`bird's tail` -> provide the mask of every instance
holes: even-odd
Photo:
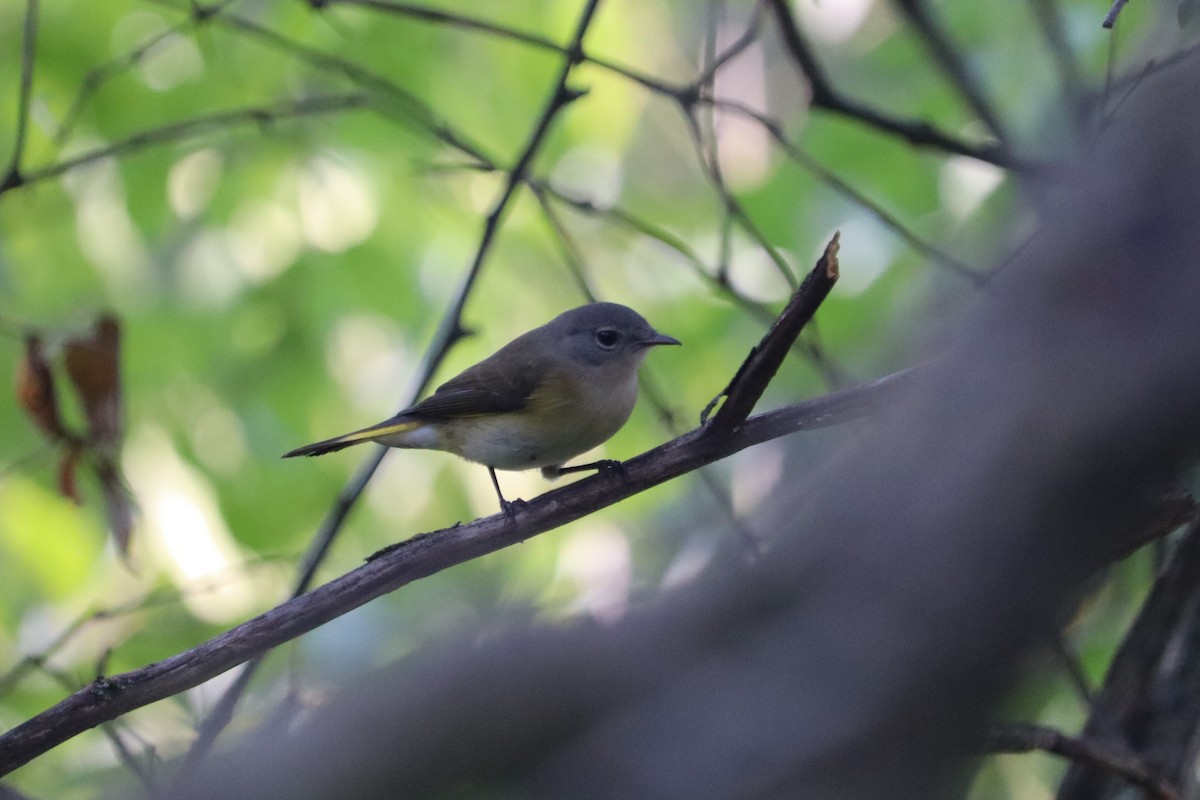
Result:
[[[347,447],[364,442],[404,433],[420,426],[421,423],[413,420],[399,420],[393,419],[354,432],[300,447],[286,453],[281,457],[286,458],[302,456],[317,456],[338,451]]]

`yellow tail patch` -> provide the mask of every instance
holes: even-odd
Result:
[[[422,423],[411,420],[389,420],[373,426],[301,447],[285,453],[282,457],[287,458],[302,456],[316,456],[337,451],[362,442],[376,440],[382,437],[398,434],[417,428]]]

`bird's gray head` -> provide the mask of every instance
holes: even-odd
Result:
[[[607,364],[628,364],[636,368],[649,348],[658,345],[680,345],[679,341],[656,331],[641,315],[626,306],[614,303],[598,302],[572,309],[558,316],[546,326],[562,341],[573,360],[595,366]]]

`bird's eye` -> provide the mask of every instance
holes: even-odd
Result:
[[[620,338],[618,332],[612,329],[600,329],[595,335],[596,340],[603,348],[610,348],[614,347]]]

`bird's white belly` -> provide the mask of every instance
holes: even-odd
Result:
[[[504,470],[524,470],[562,464],[574,457],[601,444],[618,431],[627,420],[636,400],[637,386],[636,377],[624,385],[605,387],[604,395],[593,402],[576,398],[551,410],[534,406],[522,412],[482,416],[457,420],[441,431],[441,448],[472,461]]]

